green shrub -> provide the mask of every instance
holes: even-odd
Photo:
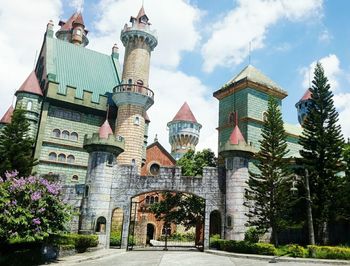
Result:
[[[96,247],[98,244],[98,236],[96,235],[77,235],[79,234],[75,235],[75,247],[78,252],[85,252],[87,248],[92,247]]]
[[[110,246],[120,246],[121,244],[121,232],[119,231],[115,231],[117,232],[112,232],[110,238]]]
[[[296,244],[291,244],[286,246],[286,254],[287,256],[296,257],[301,257],[299,258],[307,257],[308,253],[308,251],[303,247]]]
[[[275,247],[271,244],[265,243],[252,243],[245,241],[223,240],[217,240],[216,244],[220,250],[231,252],[243,253],[248,254],[270,255],[276,255],[277,251]]]
[[[308,248],[308,252],[310,257],[314,257],[320,259],[337,259],[350,260],[350,248],[346,247],[340,247],[322,246],[310,245],[306,248]]]
[[[259,240],[261,233],[259,230],[254,227],[250,227],[245,233],[245,235],[244,240],[251,243],[258,243],[259,241]]]
[[[254,254],[265,255],[277,255],[277,250],[274,246],[274,245],[267,243],[256,243],[254,244],[253,245],[253,251],[255,251]]]
[[[211,248],[219,249],[219,243],[221,239],[220,240],[220,235],[218,234],[214,234],[216,235],[212,235],[209,240],[210,249]]]
[[[186,242],[195,241],[195,233],[193,232],[189,232],[185,233],[174,233],[167,237],[168,242],[169,241],[173,241]],[[161,241],[165,241],[165,235],[163,235],[158,239]]]

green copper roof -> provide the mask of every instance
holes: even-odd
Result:
[[[120,83],[120,68],[119,61],[110,55],[107,55],[57,39],[48,37],[46,40],[46,67],[49,80],[59,83],[58,92],[65,94],[67,85],[68,86],[76,88],[76,98],[83,98],[83,90],[92,92],[92,101],[97,102],[99,101],[99,95],[103,95],[107,92],[112,92],[113,88]]]
[[[266,86],[272,89],[276,90],[285,94],[287,94],[287,92],[282,89],[278,84],[273,81],[259,70],[252,66],[253,65],[248,65],[236,76],[225,84],[227,86],[244,79]]]

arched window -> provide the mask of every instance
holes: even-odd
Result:
[[[132,79],[128,79],[128,84],[131,85],[132,83]]]
[[[265,110],[262,114],[262,120],[265,122],[267,119],[267,113]]]
[[[137,115],[134,119],[134,125],[140,125],[140,119]]]
[[[72,181],[78,181],[79,179],[80,178],[76,175],[73,175],[72,177]]]
[[[57,154],[55,152],[51,152],[50,154],[49,152],[49,160],[54,161],[58,160],[57,159]]]
[[[157,203],[159,202],[159,199],[157,195],[154,199],[154,202]]]
[[[54,129],[52,132],[52,136],[56,138],[60,138],[61,134],[60,130],[58,129]]]
[[[63,162],[67,161],[66,160],[66,155],[61,153],[61,154],[58,155],[58,161]]]
[[[75,157],[72,155],[68,155],[67,158],[67,162],[69,163],[73,163],[71,164],[75,163]]]
[[[113,166],[114,158],[114,157],[111,153],[109,156],[108,154],[107,161],[107,165],[109,166]]]
[[[154,202],[154,196],[151,196],[150,199],[150,204],[153,204]]]
[[[78,134],[76,132],[72,132],[70,135],[70,140],[74,141],[78,141]]]
[[[146,196],[146,201],[145,199],[146,204],[149,204],[150,202],[150,197],[148,196]]]
[[[70,134],[67,130],[63,130],[65,131],[62,131],[62,138],[65,139],[69,139]]]
[[[33,110],[32,109],[33,102],[32,101],[28,101],[27,104],[26,110],[27,109],[29,111]]]
[[[227,216],[227,227],[232,227],[232,217],[231,216]]]
[[[234,122],[235,118],[235,114],[232,112],[231,112],[228,117],[228,123],[231,125],[233,125],[235,121]]]
[[[96,232],[103,233],[107,232],[106,231],[106,218],[101,216],[101,217],[98,218],[96,222]]]

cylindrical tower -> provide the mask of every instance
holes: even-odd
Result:
[[[142,162],[144,141],[145,125],[145,113],[154,103],[154,92],[148,88],[149,80],[149,72],[151,51],[157,46],[157,39],[154,31],[150,31],[150,24],[142,6],[137,17],[130,17],[131,26],[125,25],[121,33],[121,39],[125,48],[125,52],[122,79],[122,83],[114,88],[113,100],[118,107],[118,111],[116,125],[116,134],[123,136],[125,140],[125,151],[118,159],[118,163],[123,164],[133,164],[137,166],[140,172]]]
[[[304,122],[307,115],[308,109],[308,107],[311,103],[311,93],[310,89],[308,89],[300,100],[296,103],[295,107],[297,108],[298,116],[298,120],[301,125],[303,125],[303,121]]]
[[[169,130],[169,140],[171,147],[171,155],[177,160],[181,158],[188,150],[195,150],[196,145],[198,144],[199,138],[200,130],[202,126],[198,123],[191,110],[188,104],[185,102],[175,116],[172,121],[168,122],[167,126]]]
[[[110,200],[111,186],[112,184],[115,159],[124,149],[124,142],[122,138],[118,136],[114,136],[113,132],[107,120],[101,127],[98,133],[94,133],[91,137],[85,136],[83,149],[86,149],[89,154],[87,177],[85,183],[85,192],[82,205],[80,226],[79,231],[84,234],[89,234],[98,233],[99,237],[99,242],[107,248],[109,245],[110,225],[111,217]]]

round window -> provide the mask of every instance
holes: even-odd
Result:
[[[155,163],[153,163],[150,168],[150,173],[153,175],[158,175],[160,170],[160,168],[159,164]]]

